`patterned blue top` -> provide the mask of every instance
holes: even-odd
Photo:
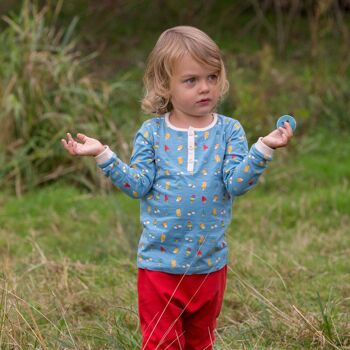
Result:
[[[204,128],[194,128],[182,129],[171,125],[168,114],[145,121],[134,138],[133,151],[129,166],[120,160],[108,147],[96,158],[98,165],[117,187],[131,197],[141,199],[141,221],[143,229],[138,248],[138,267],[153,270],[176,274],[200,274],[215,271],[222,268],[227,262],[227,245],[224,234],[227,227],[231,220],[233,199],[254,187],[272,156],[272,149],[266,146],[260,139],[249,151],[244,131],[239,121],[214,113],[212,123]]]

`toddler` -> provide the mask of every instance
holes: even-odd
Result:
[[[167,30],[161,34],[149,57],[144,79],[145,93],[142,103],[143,111],[154,116],[142,124],[134,139],[130,165],[126,164],[107,146],[94,139],[79,133],[76,140],[68,133],[62,144],[71,155],[82,155],[95,156],[98,165],[115,186],[133,198],[140,199],[142,231],[137,254],[138,278],[138,308],[143,339],[142,350],[180,349],[193,350],[212,349],[217,318],[220,312],[226,283],[227,261],[227,244],[225,238],[225,231],[231,220],[233,199],[254,187],[272,157],[273,149],[286,146],[292,137],[292,129],[288,123],[260,139],[249,150],[243,128],[237,120],[215,113],[216,106],[228,88],[225,69],[219,49],[212,39],[199,29],[188,26],[178,26]]]

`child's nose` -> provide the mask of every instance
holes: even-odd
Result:
[[[202,80],[200,83],[199,87],[200,93],[207,92],[209,91],[209,85],[207,81],[206,80]]]

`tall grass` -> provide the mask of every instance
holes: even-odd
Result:
[[[74,132],[79,130],[95,137],[103,135],[103,141],[118,146],[122,154],[130,149],[118,125],[131,126],[121,106],[134,90],[134,86],[126,81],[127,75],[112,84],[100,81],[87,74],[87,63],[97,54],[83,55],[77,50],[74,30],[78,20],[75,17],[67,28],[59,28],[56,23],[62,4],[60,0],[55,7],[48,5],[39,9],[33,2],[26,0],[19,14],[2,17],[8,26],[0,35],[0,124],[0,161],[2,165],[0,171],[0,188],[14,188],[17,194],[47,182],[55,180],[64,175],[90,189],[102,181],[96,174],[95,169],[88,161],[84,166],[82,161],[73,163],[63,154],[59,141],[67,131]]]
[[[68,130],[72,133],[79,131],[97,138],[117,151],[123,160],[127,161],[131,152],[132,137],[141,121],[139,106],[141,91],[141,76],[147,49],[152,47],[158,34],[165,25],[173,25],[176,20],[206,28],[207,23],[213,38],[217,39],[223,50],[228,68],[231,90],[218,111],[242,121],[251,142],[274,128],[277,117],[288,112],[294,114],[298,122],[297,141],[301,142],[301,136],[313,133],[321,126],[342,135],[349,133],[350,83],[348,77],[350,50],[344,43],[349,31],[346,12],[335,7],[336,1],[328,2],[329,19],[323,11],[319,18],[305,18],[307,6],[298,1],[296,9],[285,4],[285,10],[272,7],[273,2],[251,1],[245,5],[237,1],[231,6],[209,2],[203,9],[196,3],[183,10],[172,3],[166,5],[171,10],[158,24],[153,22],[148,33],[144,22],[133,23],[134,33],[127,24],[139,14],[140,8],[145,10],[145,22],[154,15],[157,1],[148,6],[134,1],[116,6],[113,2],[104,1],[100,4],[80,2],[69,3],[62,0],[40,7],[33,1],[25,0],[19,13],[3,17],[6,28],[0,34],[0,189],[14,191],[17,195],[41,185],[63,179],[90,190],[110,188],[96,168],[94,162],[85,158],[73,160],[64,153],[59,142]],[[83,16],[90,16],[81,28],[87,30],[90,42],[104,41],[106,57],[98,57],[97,52],[83,54],[79,49],[82,45],[76,29],[80,23],[76,17],[68,23],[69,9],[78,9]],[[325,30],[313,34],[313,54],[310,54],[310,32],[324,25]],[[289,45],[275,43],[281,39],[276,31],[280,26]],[[115,72],[109,80],[100,78],[107,72]],[[212,11],[219,24],[212,19],[204,20]],[[95,20],[96,12],[96,32],[88,28]],[[287,16],[289,22],[283,23],[278,16]],[[242,31],[235,27],[244,27],[245,37],[242,41]],[[121,62],[122,68],[113,66],[113,62]],[[229,19],[230,14],[237,21],[233,25]],[[335,17],[343,19],[336,24]],[[196,16],[197,11],[204,16]]]

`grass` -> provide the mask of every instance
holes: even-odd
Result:
[[[349,160],[345,155],[350,151],[346,139],[330,137],[330,133],[318,132],[316,136],[298,138],[287,150],[279,150],[258,187],[235,202],[233,220],[227,234],[230,251],[228,281],[223,307],[216,334],[216,349],[350,349],[349,296],[350,292],[348,256],[350,243],[349,232],[350,219]],[[141,227],[138,216],[138,202],[116,192],[108,195],[87,193],[63,184],[58,183],[18,198],[4,194],[0,200],[0,277],[0,349],[138,349],[141,340],[137,314],[136,273],[136,249]]]
[[[300,16],[294,24],[285,52],[277,52],[275,30],[269,33],[258,21],[251,31],[247,29],[253,18],[251,11],[238,13],[239,2],[228,8],[218,2],[204,9],[204,15],[196,16],[197,3],[184,8],[168,3],[172,11],[164,11],[159,21],[153,21],[157,4],[143,4],[141,22],[139,2],[126,3],[112,11],[112,1],[101,2],[101,6],[77,1],[46,2],[43,8],[34,5],[40,2],[24,1],[16,13],[3,17],[0,45],[1,112],[0,161],[4,165],[0,170],[0,349],[125,349],[138,349],[141,341],[137,315],[136,274],[136,249],[141,229],[138,214],[138,202],[117,192],[97,193],[96,188],[109,189],[91,159],[76,160],[66,157],[58,141],[67,132],[83,131],[108,143],[124,158],[129,154],[132,137],[141,120],[137,101],[141,98],[141,79],[147,53],[162,30],[178,23],[197,24],[217,40],[224,52],[232,88],[219,111],[242,120],[251,143],[259,136],[271,129],[280,114],[294,112],[298,122],[297,137],[287,149],[279,150],[258,187],[235,202],[233,220],[227,234],[230,250],[227,290],[216,334],[216,349],[350,349],[349,214],[350,145],[348,141],[349,79],[349,56],[341,54],[342,43],[339,28],[330,22],[319,32],[318,55],[310,57],[309,20]],[[270,24],[275,26],[275,17],[268,17]]]
[[[69,183],[93,191],[97,189],[111,190],[87,161],[76,162],[66,156],[59,142],[66,132],[82,132],[116,148],[122,156],[130,155],[132,137],[142,121],[149,116],[142,116],[139,102],[142,98],[142,77],[147,56],[159,35],[165,28],[181,23],[196,25],[208,32],[218,43],[223,52],[231,88],[225,101],[219,108],[219,112],[241,119],[253,139],[274,127],[275,121],[282,114],[293,113],[298,121],[298,128],[302,134],[310,134],[320,125],[338,132],[349,130],[348,111],[350,107],[349,88],[349,63],[348,46],[341,33],[340,23],[336,24],[332,10],[318,38],[318,56],[310,55],[309,19],[300,15],[292,28],[285,52],[280,52],[276,45],[277,31],[272,9],[269,13],[270,31],[258,21],[250,30],[245,29],[257,20],[254,1],[245,5],[240,2],[208,2],[207,7],[196,4],[178,6],[178,2],[167,2],[158,21],[149,20],[159,11],[157,2],[152,3],[133,1],[116,6],[110,1],[102,1],[98,5],[91,1],[51,1],[25,0],[2,18],[0,37],[0,161],[0,189],[14,192],[19,196],[26,192],[54,182],[63,177]],[[343,33],[349,32],[348,21],[344,20]],[[9,7],[9,1],[5,1],[3,9]],[[347,19],[350,14],[343,12]]]
[[[10,188],[19,196],[24,192],[40,186],[45,183],[51,183],[64,175],[69,182],[73,182],[91,190],[98,184],[102,187],[101,178],[94,177],[94,170],[86,164],[81,168],[81,177],[73,176],[77,169],[64,156],[59,140],[69,131],[75,134],[75,129],[90,135],[103,135],[105,142],[117,145],[123,153],[129,150],[124,138],[125,129],[130,129],[130,118],[125,112],[127,108],[131,112],[130,96],[134,96],[135,87],[130,73],[120,73],[115,81],[110,83],[95,78],[87,69],[89,63],[98,53],[82,54],[77,47],[75,34],[78,18],[74,17],[65,27],[59,27],[57,23],[63,0],[39,8],[35,1],[25,0],[20,12],[1,17],[7,25],[0,33],[0,121],[2,125],[0,132],[0,161],[3,165],[0,170],[0,188]]]

